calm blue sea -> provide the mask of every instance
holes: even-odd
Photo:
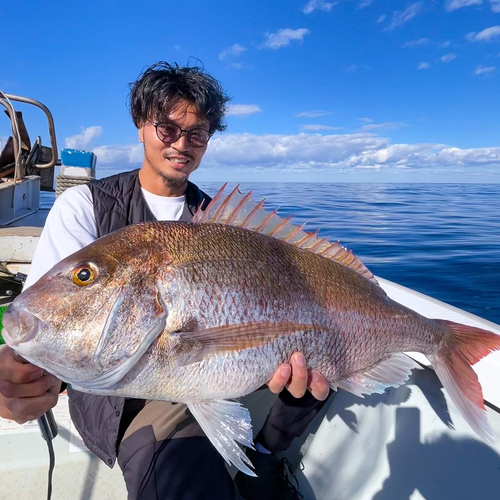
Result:
[[[305,183],[243,183],[240,188],[244,193],[252,189],[255,200],[266,198],[268,208],[280,207],[280,214],[287,216],[294,214],[297,223],[307,222],[307,230],[320,229],[320,234],[334,241],[339,240],[356,254],[374,274],[416,290],[500,324],[500,184],[357,184],[341,183],[335,184]],[[200,187],[213,196],[221,183],[199,183]],[[43,203],[50,204],[53,200],[47,196]]]

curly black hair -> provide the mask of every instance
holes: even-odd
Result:
[[[211,132],[226,130],[224,119],[227,112],[227,104],[230,99],[223,89],[220,83],[201,67],[195,66],[180,67],[177,63],[171,64],[162,61],[156,63],[149,67],[140,75],[136,81],[130,84],[129,104],[133,122],[139,128],[145,121],[160,121],[170,113],[180,100],[186,100],[194,104],[200,112],[209,122]]]

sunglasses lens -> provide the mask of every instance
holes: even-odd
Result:
[[[181,129],[177,125],[173,124],[165,123],[167,124],[158,124],[156,127],[158,138],[163,142],[169,143],[177,141],[181,134]]]
[[[187,138],[190,145],[194,147],[201,147],[205,146],[208,141],[210,134],[204,129],[193,129],[188,132]]]
[[[178,126],[172,123],[165,123],[161,124],[155,124],[157,135],[160,140],[165,143],[175,143],[181,136],[184,131]],[[187,140],[190,145],[195,148],[204,147],[207,143],[210,137],[210,133],[206,130],[202,128],[193,128],[187,132]]]

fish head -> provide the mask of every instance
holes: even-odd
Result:
[[[4,314],[2,333],[7,344],[27,360],[45,369],[59,378],[81,388],[96,389],[107,388],[118,382],[132,367],[164,329],[167,312],[157,287],[159,265],[168,263],[168,257],[160,244],[149,237],[147,228],[142,232],[130,226],[100,239],[63,260],[17,297]]]

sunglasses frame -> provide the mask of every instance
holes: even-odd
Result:
[[[152,124],[155,128],[157,138],[162,142],[168,144],[177,142],[185,133],[187,141],[191,147],[196,148],[201,148],[207,145],[209,141],[213,134],[208,130],[201,127],[195,127],[191,129],[187,130],[183,129],[176,124],[172,122],[153,122]],[[158,131],[158,127],[163,125],[171,125],[175,127],[179,130],[179,133],[175,140],[167,141],[161,138]],[[208,137],[206,141],[203,145],[194,145],[191,141],[191,136],[192,132],[197,130],[202,130],[208,133]]]

